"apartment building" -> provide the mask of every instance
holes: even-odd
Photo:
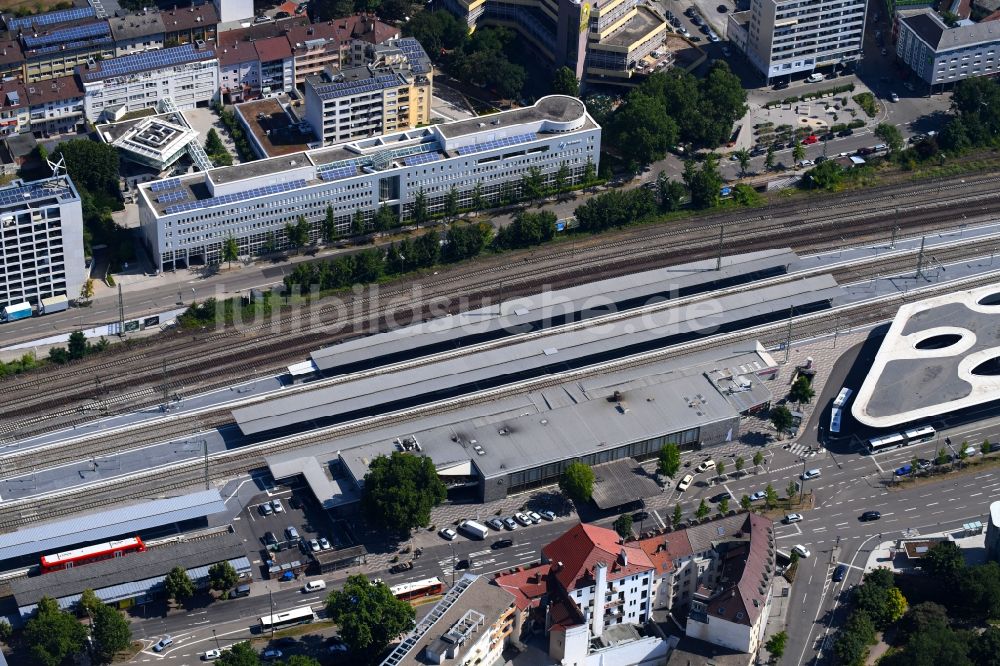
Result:
[[[115,56],[121,56],[143,51],[162,48],[164,47],[166,29],[160,12],[155,10],[128,14],[124,16],[116,16],[109,19],[110,30],[115,43]]]
[[[500,25],[514,29],[555,67],[566,66],[573,70],[578,78],[607,84],[626,83],[636,72],[641,60],[661,45],[667,32],[664,20],[644,4],[634,0],[444,0],[443,6],[468,24],[471,30],[480,25]]]
[[[72,298],[76,297],[86,277],[83,240],[83,224],[80,198],[68,175],[31,182],[15,181],[0,189],[0,302],[0,308],[27,300],[35,306],[40,305],[41,299],[64,294]]]
[[[31,131],[47,133],[62,133],[76,130],[84,120],[84,90],[76,75],[72,75],[25,85],[29,107],[29,119]]]
[[[23,69],[23,80],[29,83],[71,75],[76,67],[93,59],[108,58],[115,56],[113,39],[108,21],[98,19],[92,7],[81,7],[20,18],[4,16],[4,22],[9,38],[19,41],[24,62]]]
[[[78,69],[78,75],[85,91],[84,108],[87,119],[94,123],[102,118],[114,120],[127,113],[150,107],[155,107],[160,99],[170,99],[179,110],[208,105],[218,92],[218,62],[213,49],[186,45],[124,56],[91,63]]]
[[[199,4],[160,12],[161,19],[164,25],[164,46],[166,47],[203,42],[208,45],[215,46],[218,36],[218,26],[220,21],[218,11],[212,3]]]
[[[933,87],[943,87],[963,79],[980,76],[994,76],[999,72],[997,55],[1000,50],[1000,21],[995,19],[974,23],[968,20],[961,21],[953,27],[949,27],[938,13],[929,8],[901,11],[897,15],[897,28],[896,55],[921,79]]]
[[[0,136],[7,136],[27,131],[30,127],[30,121],[29,104],[25,89],[19,82],[15,81],[0,82]]]
[[[731,14],[728,20],[727,36],[734,46],[744,52],[751,63],[769,81],[773,78],[851,63],[861,59],[863,50],[862,43],[867,5],[867,0],[751,0],[750,10]]]
[[[21,80],[25,80],[25,61],[23,52],[20,43],[16,37],[9,34],[0,36],[0,79],[15,78]]]
[[[536,167],[550,183],[564,164],[572,180],[581,178],[589,163],[598,167],[601,130],[577,98],[550,95],[525,108],[366,139],[141,185],[138,195],[142,231],[157,269],[170,269],[196,261],[219,262],[222,245],[229,234],[236,238],[242,254],[258,254],[265,248],[285,246],[284,225],[302,215],[312,224],[311,239],[318,239],[327,208],[332,206],[339,230],[347,232],[356,210],[370,219],[382,205],[388,206],[402,220],[410,219],[418,193],[422,193],[430,213],[440,212],[453,188],[462,206],[470,206],[477,196],[486,204],[497,204],[506,190],[516,191],[523,176]]]
[[[305,118],[319,138],[327,145],[413,127],[429,123],[432,88],[432,68],[426,54],[415,39],[390,40],[365,51],[372,59],[369,65],[338,70],[330,68],[320,76],[307,77],[305,83]]]

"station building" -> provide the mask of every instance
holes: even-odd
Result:
[[[370,220],[382,205],[390,207],[402,221],[411,218],[417,195],[422,192],[430,213],[442,210],[449,191],[456,189],[461,206],[470,206],[476,190],[490,206],[500,201],[503,190],[520,187],[521,177],[536,167],[550,183],[564,164],[569,168],[572,181],[581,179],[589,164],[598,167],[601,130],[577,98],[556,95],[545,97],[529,107],[425,128],[416,129],[209,171],[190,176],[141,185],[138,198],[141,228],[155,266],[161,270],[187,265],[192,261],[219,262],[226,237],[234,236],[242,254],[258,254],[266,247],[284,247],[287,243],[283,228],[301,215],[312,225],[310,240],[319,239],[327,208],[332,206],[339,230],[346,233],[357,210]]]
[[[29,182],[16,180],[0,189],[0,308],[25,301],[37,307],[43,298],[64,295],[75,299],[86,278],[86,267],[84,253],[82,207],[80,197],[68,175]]]

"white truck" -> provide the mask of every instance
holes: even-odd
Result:
[[[66,310],[69,308],[69,301],[67,296],[64,293],[63,295],[55,296],[48,298],[41,299],[41,303],[40,314],[45,315]]]
[[[33,312],[32,307],[27,301],[9,305],[4,307],[0,315],[3,321],[9,322],[31,317]]]
[[[478,540],[484,540],[489,533],[489,529],[485,526],[473,520],[466,520],[459,525],[459,530],[471,537]]]

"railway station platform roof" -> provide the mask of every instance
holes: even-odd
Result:
[[[900,306],[852,406],[852,414],[859,422],[871,427],[886,428],[936,418],[952,412],[1000,400],[1000,283],[974,289],[936,296]]]
[[[678,298],[785,273],[789,265],[799,258],[789,249],[776,249],[723,257],[718,271],[715,259],[697,261],[507,300],[500,305],[470,311],[365,337],[356,338],[312,352],[311,359],[315,368],[328,375],[367,369],[519,333],[587,318],[665,300]]]
[[[801,311],[823,308],[843,292],[832,277],[824,274],[745,290],[655,312],[626,314],[614,322],[559,332],[537,339],[527,339],[494,349],[383,374],[369,376],[233,410],[233,416],[243,433],[249,435],[308,424],[330,425],[378,415],[474,392],[592,365],[698,339],[705,335],[787,317],[790,308]]]
[[[761,346],[742,343],[737,347],[710,349],[586,379],[568,381],[544,390],[524,393],[432,415],[417,417],[402,425],[380,426],[376,421],[370,429],[337,438],[325,444],[266,458],[275,478],[288,478],[300,468],[314,495],[329,509],[356,501],[358,491],[339,496],[338,490],[352,484],[359,488],[374,458],[404,449],[431,457],[442,479],[497,478],[542,465],[555,464],[619,446],[714,423],[735,422],[741,410],[769,402],[772,396],[764,380],[773,377],[778,365]],[[313,483],[307,469],[320,469],[326,474],[319,483]],[[333,469],[341,472],[336,484],[330,484]]]
[[[194,582],[208,577],[207,568],[216,562],[229,561],[243,577],[252,573],[242,538],[231,531],[218,536],[201,538],[197,540],[159,545],[146,551],[37,576],[11,581],[11,589],[22,618],[29,617],[43,596],[47,596],[57,600],[62,608],[71,608],[85,589],[91,589],[106,603],[145,597],[156,592],[171,569],[178,566],[186,569]]]
[[[225,505],[218,490],[213,489],[170,498],[117,507],[85,514],[59,521],[41,524],[8,533],[0,534],[0,562],[27,555],[57,552],[85,543],[92,543],[192,519],[205,517],[225,510]]]

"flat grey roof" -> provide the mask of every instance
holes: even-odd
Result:
[[[632,503],[661,493],[661,488],[641,467],[637,461],[630,457],[591,467],[595,476],[592,498],[597,507],[604,510]]]
[[[38,553],[59,552],[80,543],[98,541],[190,519],[207,516],[225,510],[225,505],[218,490],[213,489],[170,498],[162,499],[90,513],[65,520],[33,526],[13,532],[0,534],[0,560]]]
[[[700,305],[683,306],[623,318],[614,323],[556,333],[465,356],[435,362],[390,373],[371,376],[260,403],[233,411],[233,416],[244,434],[254,434],[311,421],[336,418],[402,401],[412,401],[415,396],[441,394],[463,386],[481,383],[491,386],[519,381],[527,373],[592,364],[594,359],[606,360],[613,350],[659,344],[664,338],[710,330],[738,321],[832,299],[842,293],[831,275],[820,275],[718,297]]]
[[[131,13],[123,17],[109,17],[109,23],[112,35],[116,40],[131,39],[139,37],[165,34],[165,27],[159,11],[135,14]]]
[[[716,259],[692,262],[508,300],[499,307],[482,308],[453,316],[439,317],[428,322],[396,329],[375,335],[356,338],[311,352],[310,359],[323,372],[368,361],[379,356],[408,353],[419,347],[447,344],[469,335],[487,334],[502,329],[513,331],[568,313],[599,309],[608,304],[649,297],[666,292],[677,294],[705,283],[721,281],[735,276],[787,266],[798,257],[786,248],[723,257],[721,270],[716,271]]]
[[[80,593],[85,589],[103,588],[167,574],[173,567],[180,566],[187,569],[245,556],[246,548],[241,537],[233,532],[228,532],[220,536],[157,546],[143,552],[130,554],[126,556],[18,580],[11,581],[11,589],[18,606],[37,604],[44,595],[55,599]]]
[[[224,184],[286,171],[290,169],[311,165],[306,152],[303,151],[271,158],[250,161],[227,167],[221,167],[212,169],[206,173],[213,183]],[[249,185],[251,189],[262,185]]]
[[[768,387],[755,375],[777,366],[759,344],[749,349],[745,343],[733,348],[723,347],[693,352],[650,364],[582,380],[575,380],[541,391],[525,393],[433,415],[417,417],[404,425],[380,426],[375,422],[366,431],[354,433],[290,454],[277,455],[267,459],[269,467],[282,472],[275,477],[285,477],[308,456],[318,459],[323,466],[338,460],[350,477],[361,483],[373,458],[401,449],[396,442],[402,438],[416,438],[424,455],[431,456],[440,475],[469,476],[474,464],[484,476],[500,475],[591,452],[732,417],[739,412],[732,397],[708,376],[724,369],[750,377],[750,391],[761,404],[772,398]],[[624,397],[625,413],[606,400],[617,390]],[[473,447],[477,445],[484,449],[482,455]]]
[[[1000,293],[1000,285],[989,286],[937,296],[900,307],[877,353],[870,370],[852,405],[852,414],[860,422],[876,428],[890,427],[923,419],[932,419],[952,411],[1000,400],[1000,375],[972,372],[981,364],[998,356],[996,349],[1000,346],[1000,328],[997,324],[1000,305],[979,304],[979,301]],[[931,348],[919,349],[917,344],[930,344]],[[940,339],[941,345],[934,345],[934,338]]]
[[[658,27],[664,25],[662,21],[646,7],[639,5],[636,14],[620,29],[605,39],[600,43],[618,46],[629,46],[650,33]]]
[[[485,130],[481,125],[492,130],[545,120],[564,122],[579,118],[586,114],[586,108],[583,102],[576,98],[563,95],[550,95],[542,98],[533,105],[525,107],[448,123],[435,125],[444,137],[451,138],[480,132]]]

